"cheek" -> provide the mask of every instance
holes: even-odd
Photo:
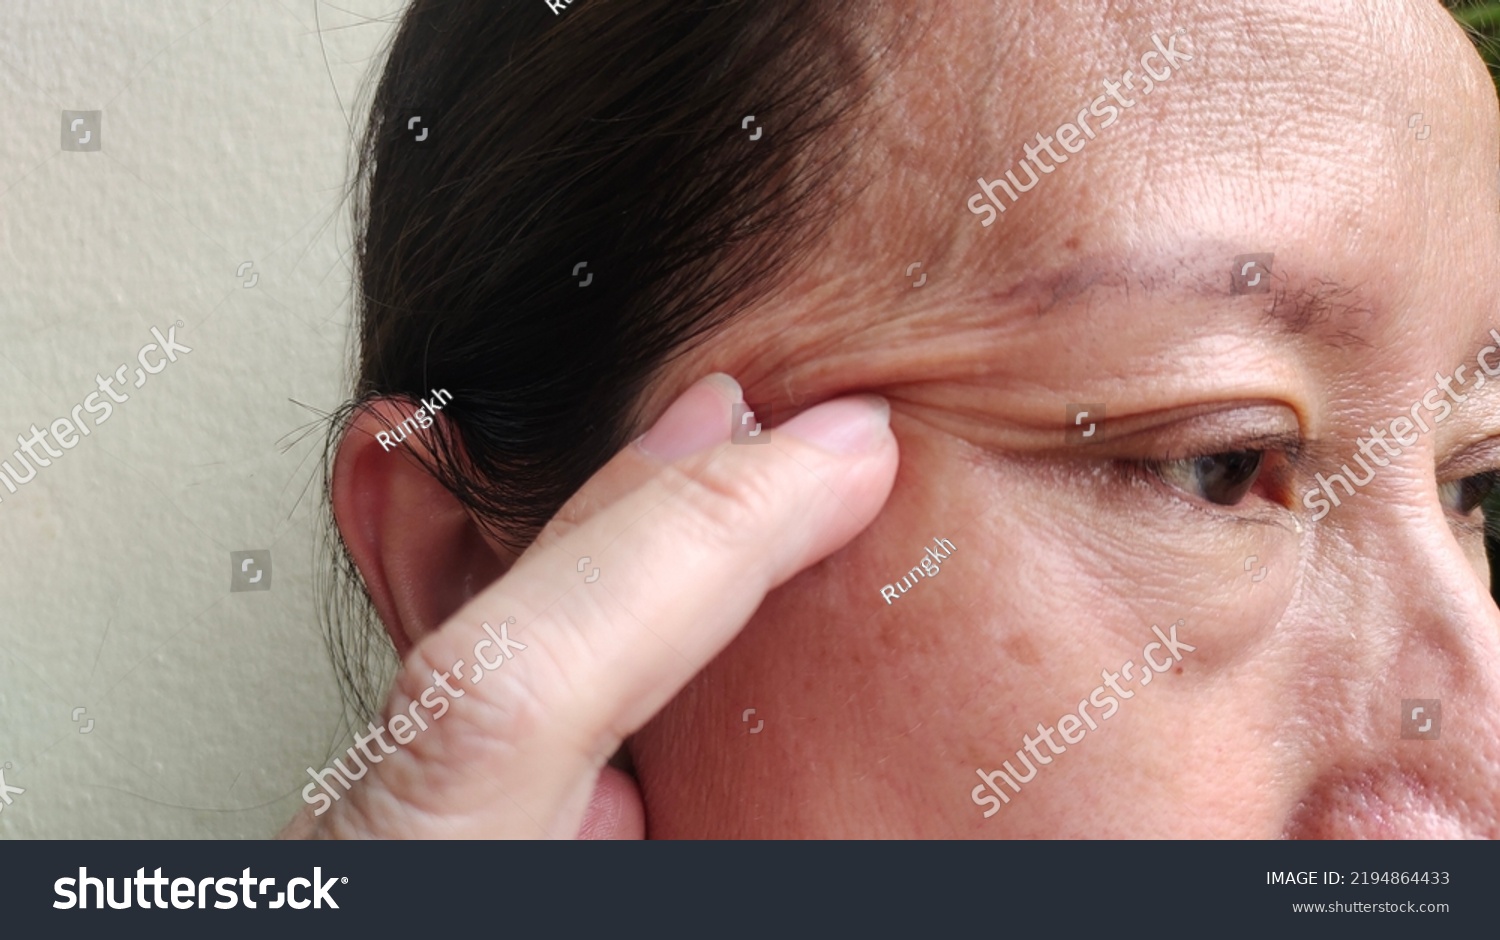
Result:
[[[1196,628],[1178,630],[1183,642],[1197,646],[1102,721],[1100,707],[1084,705],[1098,726],[1048,764],[991,820],[971,798],[978,775],[1011,760],[1040,722],[1053,727],[1101,685],[1101,675],[1134,660],[1129,690],[1140,687],[1144,647],[1190,611],[1184,608],[1189,589],[1221,596],[1223,572],[1197,585],[1201,559],[1172,557],[1093,510],[1070,489],[1028,471],[996,469],[953,438],[910,427],[898,429],[903,459],[895,490],[882,515],[850,545],[772,594],[737,640],[631,743],[654,837],[955,837],[1138,834],[1188,824],[1228,829],[1248,823],[1223,781],[1241,778],[1251,787],[1260,774],[1216,764],[1185,771],[1175,746],[1199,734],[1214,738],[1221,754],[1237,735],[1230,704],[1210,701],[1201,677],[1248,639],[1247,594],[1210,616],[1200,604],[1190,612]],[[1204,719],[1185,732],[1181,719],[1198,700]],[[923,573],[924,557],[941,576]]]

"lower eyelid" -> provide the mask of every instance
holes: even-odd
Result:
[[[1458,516],[1450,513],[1450,526],[1460,534],[1476,538],[1483,538],[1486,534],[1488,527],[1487,520],[1470,516]]]

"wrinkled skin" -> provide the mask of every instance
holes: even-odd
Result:
[[[865,390],[887,396],[902,457],[893,493],[875,522],[840,551],[771,594],[740,636],[630,743],[652,837],[1500,837],[1500,618],[1489,596],[1479,512],[1460,515],[1451,483],[1500,466],[1500,381],[1476,390],[1472,375],[1497,311],[1497,111],[1494,87],[1467,39],[1438,3],[1401,0],[1273,3],[1115,4],[1101,17],[1096,4],[942,5],[864,113],[872,129],[851,172],[872,181],[790,283],[666,371],[645,410],[649,419],[706,371],[737,376],[751,402],[772,402],[778,420],[835,395]],[[1191,60],[987,227],[964,207],[977,178],[1001,176],[1037,132],[1049,133],[1176,28]],[[1042,722],[1051,725],[1177,620],[1182,641],[1197,647],[1085,737],[1058,755],[989,819],[971,798],[978,769],[997,769]],[[1359,451],[1359,439],[1406,413],[1459,364],[1469,367],[1466,402],[1317,522],[1301,495]],[[1176,476],[1129,464],[1264,448],[1261,473],[1238,504],[1215,506]],[[914,566],[937,535],[956,546],[938,574],[889,604],[880,593]],[[1231,294],[1230,259],[1251,252],[1275,252],[1271,293]],[[1097,445],[1064,443],[1067,403],[1106,403],[1108,432]],[[1402,740],[1401,701],[1442,699],[1440,739]],[[914,260],[929,277],[919,290],[903,274]],[[1418,111],[1430,137],[1407,126]]]
[[[481,637],[478,625],[512,618],[525,649],[320,816],[308,808],[286,830],[291,836],[1126,837],[1500,837],[1500,616],[1489,596],[1477,493],[1500,461],[1500,380],[1480,385],[1479,356],[1500,365],[1494,262],[1499,257],[1497,96],[1478,56],[1441,6],[1427,1],[1272,2],[1256,5],[1093,4],[886,5],[881,14],[913,14],[903,56],[889,59],[864,110],[848,205],[783,286],[664,370],[640,410],[647,435],[599,471],[519,559],[508,556],[419,465],[373,441],[414,405],[376,401],[342,439],[332,478],[335,518],[374,604],[406,661],[386,716],[402,710]],[[986,226],[966,207],[980,177],[995,179],[1151,49],[1153,32],[1193,57]],[[770,447],[727,444],[729,407],[741,390],[715,370],[737,377],[749,402],[772,404]],[[1378,471],[1325,513],[1306,494],[1359,456]],[[1041,766],[1000,805],[975,774],[1017,763],[1028,739]],[[1274,252],[1266,293],[1231,292],[1233,258]],[[1402,738],[1407,699],[1441,700],[1437,739]],[[1106,406],[1096,437],[1069,441],[1070,403]],[[938,537],[954,547],[931,577],[902,581]],[[603,765],[626,737],[637,780]],[[1113,712],[1092,693],[1107,681],[1122,686]],[[608,572],[597,584],[581,581],[581,555]],[[1071,713],[1094,725],[1071,740],[1060,718]],[[1371,441],[1385,427],[1403,443],[1395,452]],[[904,272],[918,260],[928,279],[916,288]],[[1391,422],[1416,413],[1424,434]],[[1158,635],[1182,643],[1166,662]]]

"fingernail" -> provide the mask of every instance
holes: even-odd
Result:
[[[700,451],[728,439],[731,431],[731,405],[742,400],[742,389],[733,378],[723,373],[713,373],[701,379],[680,396],[637,443],[639,448],[654,457],[670,462]]]
[[[859,395],[828,402],[802,413],[775,430],[805,441],[833,453],[850,455],[869,452],[882,440],[889,425],[890,409],[888,401],[882,397],[873,395]]]

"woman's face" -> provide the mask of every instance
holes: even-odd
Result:
[[[791,284],[667,371],[645,410],[648,421],[703,372],[727,370],[781,422],[797,410],[846,391],[888,396],[902,461],[894,492],[878,520],[849,546],[772,594],[737,641],[631,742],[654,836],[1500,836],[1500,618],[1489,596],[1474,477],[1500,465],[1500,380],[1483,383],[1478,357],[1497,326],[1497,110],[1493,85],[1466,39],[1437,2],[1286,3],[1191,5],[1170,18],[1157,3],[1038,5],[1011,15],[987,4],[946,5],[875,89],[853,170],[868,181]],[[1039,143],[1134,69],[1119,117],[1055,159]],[[988,226],[966,207],[979,183],[1021,168],[1027,143],[1047,170]],[[1139,63],[1156,36],[1182,53],[1169,78],[1143,94]],[[1027,783],[979,778],[1008,762]],[[1274,254],[1268,270],[1236,258]]]

